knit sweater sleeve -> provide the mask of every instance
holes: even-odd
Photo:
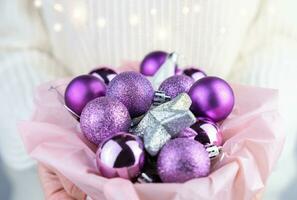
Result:
[[[37,10],[33,8],[33,1],[29,0],[2,0],[0,3],[0,58],[0,102],[1,106],[0,119],[1,128],[0,139],[0,154],[2,158],[9,166],[20,169],[28,167],[34,163],[27,155],[21,140],[18,134],[16,126],[17,122],[23,119],[28,119],[32,110],[32,100],[34,87],[40,83],[57,77],[65,73],[62,66],[50,55],[50,48],[45,30],[42,24],[42,20]]]

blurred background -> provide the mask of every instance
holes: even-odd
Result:
[[[34,88],[41,83],[49,80],[86,73],[98,65],[107,65],[116,68],[132,61],[140,61],[144,55],[153,50],[175,51],[181,54],[179,64],[181,68],[191,65],[201,68],[210,75],[217,75],[231,82],[277,89],[280,95],[279,107],[284,126],[283,132],[287,137],[283,152],[265,188],[264,199],[274,200],[281,199],[296,199],[297,193],[297,116],[297,78],[297,1],[293,0],[159,0],[125,0],[121,1],[111,0],[0,0],[0,103],[2,107],[0,115],[0,200],[19,200],[23,199],[38,200],[44,198],[36,170],[36,163],[28,157],[17,131],[17,122],[29,119],[33,109]]]

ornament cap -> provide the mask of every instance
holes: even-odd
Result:
[[[209,145],[205,145],[206,151],[208,152],[209,156],[210,159],[214,159],[219,156],[222,151],[222,147],[220,146],[213,145],[207,144]]]

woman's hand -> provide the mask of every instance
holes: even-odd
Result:
[[[82,200],[86,199],[86,194],[85,194],[77,187],[62,175],[58,172],[52,170],[45,166],[39,163],[38,167],[38,171],[41,182],[45,195],[45,199],[48,200]]]

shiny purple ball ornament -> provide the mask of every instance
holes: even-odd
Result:
[[[199,69],[194,67],[189,67],[191,68],[184,69],[182,74],[183,74],[190,77],[196,81],[202,78],[207,76],[205,72]]]
[[[97,78],[90,75],[82,75],[73,79],[68,85],[65,91],[64,98],[66,107],[72,112],[79,117],[80,116],[83,109],[87,103],[94,99],[98,97],[104,96],[106,92],[106,87],[104,83],[100,80]]]
[[[173,98],[180,94],[185,92],[187,93],[191,87],[193,85],[194,81],[193,79],[187,76],[183,75],[175,75],[168,78],[162,82],[158,90],[161,91],[166,92],[164,93],[172,98]]]
[[[107,85],[109,84],[109,82],[118,74],[115,71],[109,68],[105,67],[100,67],[102,68],[99,68],[92,70],[89,74],[98,78],[102,81]]]
[[[140,138],[134,135],[126,133],[118,133],[118,134],[108,139],[101,144],[96,154],[97,166],[102,176],[109,178],[119,177],[127,179],[131,179],[136,177],[140,172],[143,167],[145,155],[144,152],[143,144]]]
[[[127,109],[121,102],[116,99],[111,98],[107,97],[100,97],[93,100],[86,105],[82,112],[80,119],[80,126],[82,131],[87,139],[95,144],[99,145],[103,141],[107,138],[112,136],[120,132],[129,130],[131,123],[131,119],[129,113]]]
[[[208,175],[210,171],[210,160],[209,155],[203,145],[196,141],[191,139],[185,138],[177,138],[172,140],[165,144],[160,153],[158,159],[157,163],[158,173],[162,181],[168,183],[182,183],[195,178],[204,177]]]
[[[190,89],[188,93],[191,98],[192,102],[191,111],[198,117],[204,117],[210,119],[215,122],[223,121],[231,112],[234,106],[234,94],[232,89],[228,83],[222,79],[217,77],[213,77],[209,76],[210,77],[205,77],[195,82]]]
[[[217,124],[207,119],[203,118],[199,118],[196,123],[191,126],[191,129],[195,130],[196,134],[197,133],[194,137],[194,139],[204,145],[212,145],[221,146],[223,142],[223,139],[222,134]]]
[[[167,52],[161,51],[154,51],[152,52],[151,52],[145,56],[140,65],[140,73],[146,76],[152,76],[158,71],[162,64],[166,61],[168,54]]]
[[[139,73],[130,71],[131,72],[125,72],[121,73],[114,78],[109,84],[107,88],[106,95],[111,98],[117,99],[124,104],[127,108],[132,118],[140,116],[148,111],[152,103],[154,95],[154,90],[149,80]]]

